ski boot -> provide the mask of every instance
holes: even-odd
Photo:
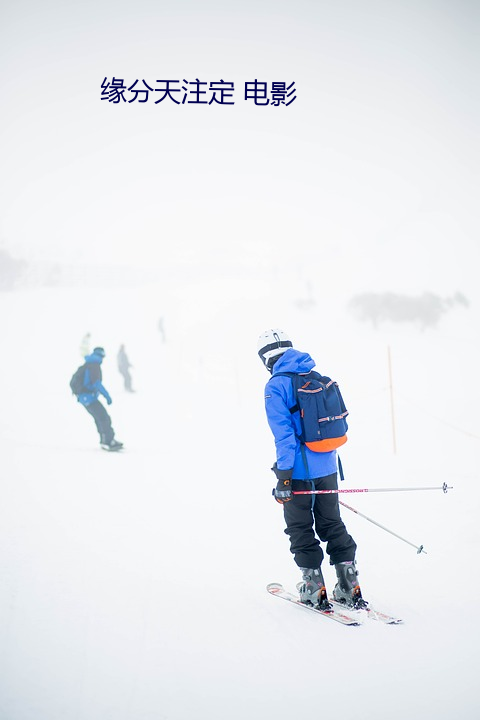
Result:
[[[358,573],[355,561],[347,561],[335,565],[336,572],[338,581],[333,591],[333,597],[336,601],[345,605],[346,607],[356,609],[365,609],[368,603],[363,599],[360,587],[357,579]]]
[[[332,607],[328,600],[327,593],[325,586],[324,579],[320,568],[316,569],[300,568],[302,572],[303,582],[297,583],[297,589],[300,595],[300,601],[303,603],[313,605],[319,609],[325,611],[330,611]]]

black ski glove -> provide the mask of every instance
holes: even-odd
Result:
[[[276,463],[273,464],[272,470],[275,474],[278,480],[276,488],[272,489],[272,494],[277,502],[284,504],[292,499],[292,480],[293,468],[288,470],[279,470]]]

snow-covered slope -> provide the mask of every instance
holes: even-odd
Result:
[[[207,720],[353,716],[360,720],[473,718],[480,708],[476,688],[479,576],[476,567],[478,535],[478,363],[472,331],[476,309],[445,316],[437,330],[422,333],[412,327],[382,327],[378,332],[354,322],[339,305],[333,315],[279,300],[260,284],[241,277],[186,285],[173,278],[170,285],[114,291],[50,289],[0,295],[3,346],[1,382],[0,717],[4,720]],[[320,369],[338,378],[350,410],[350,441],[342,452],[347,488],[454,485],[446,496],[440,491],[348,495],[347,503],[428,551],[422,554],[349,511],[342,513],[357,544],[363,594],[373,603],[405,617],[405,625],[391,628],[371,622],[359,628],[344,628],[272,598],[265,591],[266,583],[277,580],[293,590],[299,575],[289,553],[280,506],[271,499],[273,442],[263,414],[263,386],[267,377],[255,353],[256,337],[266,326],[284,326],[300,349],[310,351]],[[67,382],[80,361],[78,345],[86,330],[107,350],[103,377],[114,401],[110,409],[117,437],[126,444],[122,455],[100,451],[92,420],[70,395]],[[133,365],[134,394],[125,394],[115,363],[116,350],[123,341]],[[390,346],[393,366],[397,453],[393,455],[387,355]],[[157,330],[160,316],[165,317],[166,344]],[[328,565],[324,570],[330,589],[335,578]]]

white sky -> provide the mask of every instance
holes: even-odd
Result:
[[[476,91],[478,72],[478,6],[471,2],[370,2],[243,2],[219,3],[159,2],[117,3],[3,2],[0,27],[1,97],[0,243],[18,256],[76,262],[130,264],[153,267],[188,261],[205,267],[227,259],[243,267],[266,266],[274,261],[289,269],[294,248],[303,247],[302,265],[327,257],[342,261],[342,274],[350,283],[367,288],[467,290],[475,285],[474,263],[478,260],[478,95]],[[136,103],[116,105],[99,100],[104,76],[133,80],[179,79],[236,82],[234,107]],[[296,82],[297,99],[290,107],[257,107],[243,100],[243,82],[253,80]]]

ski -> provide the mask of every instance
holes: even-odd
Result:
[[[336,608],[346,610],[349,612],[361,614],[365,612],[369,619],[385,623],[386,624],[400,624],[404,622],[403,619],[393,616],[369,606],[362,609],[348,608],[343,604],[336,601],[332,598],[329,598],[329,602]]]
[[[278,583],[271,583],[267,585],[267,591],[273,595],[281,598],[308,610],[316,613],[342,624],[347,625],[357,626],[362,624],[361,620],[344,612],[344,608],[338,608],[338,603],[335,604],[331,611],[324,611],[319,609],[312,605],[308,605],[300,601],[299,597],[284,589],[282,585]]]

